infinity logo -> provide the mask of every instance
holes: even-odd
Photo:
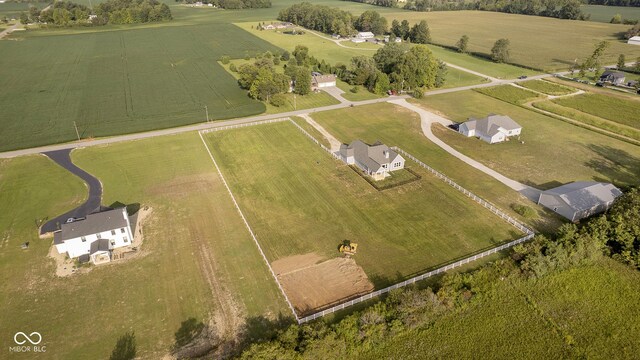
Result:
[[[31,344],[35,345],[39,344],[42,340],[42,335],[38,332],[32,332],[32,333],[28,335],[23,332],[17,332],[14,336],[14,340],[16,344],[21,345],[27,342],[28,340]],[[26,340],[18,341],[18,340],[19,335],[20,335]],[[37,341],[34,341],[35,337],[34,335],[38,336],[37,337]]]

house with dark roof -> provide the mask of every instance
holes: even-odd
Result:
[[[609,83],[615,85],[623,85],[625,81],[625,73],[610,70],[606,70],[600,77],[600,82],[603,83]]]
[[[339,155],[344,162],[350,165],[355,165],[365,173],[370,176],[375,180],[381,180],[388,176],[390,172],[403,169],[405,164],[405,159],[396,152],[380,142],[369,145],[359,140],[355,140],[350,145],[342,144],[339,151]]]
[[[89,260],[96,264],[109,262],[111,258],[110,254],[113,249],[129,246],[133,240],[133,236],[126,208],[123,207],[115,209],[99,212],[87,215],[85,219],[80,219],[68,223],[62,224],[60,230],[54,232],[54,245],[60,254],[66,253],[70,258],[79,258],[82,260]]]
[[[521,134],[522,127],[511,118],[503,115],[489,114],[487,117],[480,119],[471,118],[459,126],[458,131],[465,136],[470,137],[474,136],[490,144],[502,142],[513,136],[517,136]]]
[[[538,203],[548,208],[573,222],[578,221],[589,216],[606,211],[612,204],[616,198],[622,195],[621,191],[613,185],[608,183],[592,182],[574,182],[544,191],[540,195]]]

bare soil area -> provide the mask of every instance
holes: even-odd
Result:
[[[298,314],[303,316],[352,298],[372,291],[374,287],[361,267],[357,265],[353,258],[336,258],[318,263],[321,258],[317,254],[298,255],[281,259],[273,263],[272,266],[278,277],[286,293]]]

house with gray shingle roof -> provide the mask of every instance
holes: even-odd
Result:
[[[339,151],[339,155],[344,162],[350,165],[355,165],[375,180],[381,180],[388,176],[390,172],[403,169],[405,164],[405,159],[396,152],[380,142],[369,145],[359,140],[355,140],[350,145],[342,144]]]
[[[461,124],[458,131],[469,138],[474,136],[490,144],[502,142],[513,136],[517,136],[521,134],[522,127],[508,116],[492,114],[490,114],[486,117],[481,119],[470,118],[468,121]]]
[[[131,245],[133,238],[129,218],[125,207],[104,211],[87,215],[85,219],[79,219],[68,223],[62,224],[60,230],[54,232],[54,245],[60,254],[66,253],[70,258],[78,258],[90,260],[96,264],[110,261],[110,255],[112,250],[118,248]]]
[[[606,83],[610,83],[616,85],[620,85],[624,84],[625,80],[625,74],[619,71],[607,70],[600,77],[600,82]]]
[[[540,195],[538,203],[548,208],[573,222],[578,221],[589,216],[603,212],[609,208],[616,198],[622,195],[621,191],[613,185],[608,183],[592,182],[574,182],[544,191]]]

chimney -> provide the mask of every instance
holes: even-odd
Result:
[[[383,154],[386,159],[390,158],[389,157],[389,151],[387,150],[383,150]]]

